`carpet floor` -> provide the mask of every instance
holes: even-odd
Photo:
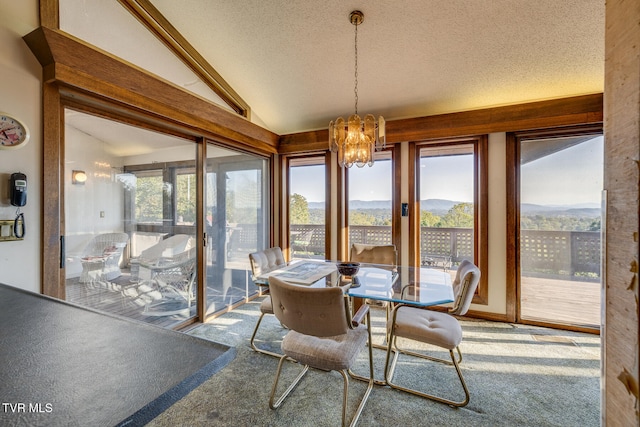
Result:
[[[471,394],[470,404],[458,409],[387,387],[375,386],[359,420],[360,426],[536,426],[588,427],[600,425],[600,336],[524,325],[484,321],[463,320],[462,371]],[[238,348],[236,358],[223,369],[191,392],[147,425],[158,427],[182,425],[198,426],[339,426],[343,378],[338,374],[311,370],[278,410],[269,409],[268,402],[278,359],[251,351],[249,340],[259,315],[259,299],[191,330],[190,334]],[[405,356],[398,363],[396,381],[458,399],[462,398],[462,391],[452,366],[412,359]],[[277,350],[285,332],[273,316],[266,316],[258,333],[261,346]],[[385,310],[372,309],[374,340],[381,343],[384,337]],[[367,385],[353,379],[350,383],[349,420]],[[283,389],[299,370],[299,365],[289,363],[284,366],[284,376],[280,384]],[[385,352],[374,348],[376,378],[382,378]],[[366,374],[366,351],[362,351],[356,372]]]

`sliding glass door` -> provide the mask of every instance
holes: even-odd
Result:
[[[603,136],[599,134],[588,134],[548,137],[531,137],[518,139],[520,176],[519,189],[519,237],[519,297],[520,319],[555,324],[563,324],[596,329],[600,326],[601,280],[601,198],[603,186]]]
[[[196,191],[195,173],[196,143],[190,141],[130,126],[67,109],[65,117],[64,222],[66,299],[75,303],[126,317],[167,327],[172,327],[194,316],[197,298],[195,227]]]
[[[137,320],[171,328],[176,327],[196,316],[199,299],[205,300],[205,315],[218,312],[245,300],[258,290],[250,283],[248,253],[264,248],[269,242],[268,159],[220,147],[212,143],[207,144],[203,190],[199,188],[196,175],[197,142],[183,139],[68,110],[66,114],[64,189],[64,224],[66,299],[75,303]],[[199,194],[204,194],[204,239],[196,235]],[[198,269],[198,248],[203,248],[205,269]],[[198,278],[198,271],[206,271],[206,277]]]
[[[265,248],[269,243],[268,215],[270,203],[268,190],[269,178],[267,160],[256,156],[235,152],[209,143],[207,147],[207,154],[205,188],[206,197],[205,210],[207,244],[206,248],[207,258],[206,278],[207,314],[227,309],[244,300],[257,291],[256,287],[251,284],[250,274],[249,254]]]

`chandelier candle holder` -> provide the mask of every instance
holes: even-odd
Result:
[[[370,166],[374,165],[374,152],[384,149],[386,145],[385,128],[385,122],[383,117],[379,116],[377,121],[372,113],[365,115],[363,121],[358,114],[358,64],[357,33],[358,26],[363,22],[364,16],[362,11],[352,11],[349,17],[350,21],[355,27],[355,85],[354,89],[355,99],[355,113],[349,117],[346,122],[342,117],[338,117],[335,121],[331,121],[329,125],[329,148],[331,152],[337,153],[339,166],[349,168],[355,165],[359,167]]]

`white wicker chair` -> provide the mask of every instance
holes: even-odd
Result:
[[[150,279],[140,282],[135,291],[128,290],[125,295],[138,297],[133,301],[144,306],[143,314],[149,316],[163,316],[176,315],[189,316],[192,304],[195,300],[194,291],[194,285],[196,277],[196,248],[193,247],[171,257],[163,257],[151,264],[140,263],[140,267],[150,270]]]
[[[195,243],[194,237],[184,234],[177,234],[163,240],[141,252],[137,258],[131,259],[130,263],[131,271],[131,281],[136,282],[151,278],[151,270],[144,267],[141,270],[140,266],[143,265],[147,266],[156,264],[160,262],[164,259],[170,258],[194,247]]]
[[[86,246],[81,257],[82,271],[79,281],[83,283],[107,281],[113,280],[121,275],[120,262],[123,252],[129,239],[127,233],[106,233],[95,236]]]

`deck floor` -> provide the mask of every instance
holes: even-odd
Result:
[[[191,316],[195,315],[195,300],[191,305],[190,310],[186,310],[186,305],[185,301],[170,302],[164,307],[172,312],[179,311],[168,315],[161,315],[157,313],[150,315],[145,306],[146,299],[140,297],[136,292],[136,283],[131,283],[128,271],[124,270],[122,276],[110,282],[81,283],[76,279],[68,279],[66,285],[66,301],[82,306],[143,322],[167,328],[173,327],[184,321]],[[223,309],[244,300],[248,297],[246,287],[231,286],[223,292],[211,286],[208,289],[207,313],[209,314]],[[257,291],[257,287],[252,286],[252,291]]]
[[[601,322],[601,282],[576,281],[552,279],[523,276],[521,280],[521,318],[529,320],[539,320],[552,323],[567,324],[599,329]]]
[[[541,321],[550,323],[574,325],[591,328],[599,328],[601,320],[601,286],[599,282],[574,281],[529,277],[522,277],[521,296],[521,318],[528,320]],[[164,316],[150,316],[146,314],[144,305],[137,297],[127,294],[126,290],[133,285],[130,281],[128,272],[124,271],[121,277],[108,284],[104,283],[89,284],[79,283],[77,279],[68,280],[66,289],[67,301],[83,306],[144,322],[170,328],[186,320],[189,314],[194,315],[195,305],[191,306],[191,311]],[[213,288],[209,288],[208,314],[244,300],[248,297],[246,286],[229,288],[224,294]],[[252,285],[251,292],[258,290]]]

